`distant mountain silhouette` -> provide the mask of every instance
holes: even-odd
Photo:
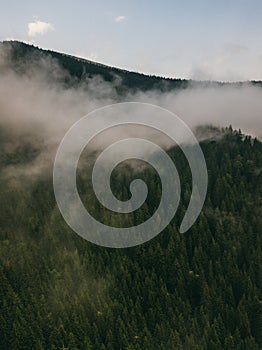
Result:
[[[42,49],[36,46],[17,41],[4,41],[0,43],[0,49],[7,50],[8,52],[10,63],[16,71],[20,71],[35,60],[37,60],[42,56],[51,57],[57,61],[61,67],[68,71],[71,76],[78,81],[99,75],[106,81],[111,82],[117,77],[121,79],[121,84],[122,91],[130,90],[140,90],[144,91],[153,89],[157,89],[163,91],[167,91],[175,89],[184,89],[190,86],[229,85],[241,85],[249,83],[262,86],[262,81],[256,81],[236,83],[227,83],[207,81],[197,81],[182,79],[177,79],[161,77],[153,75],[147,75],[113,67],[63,53]]]

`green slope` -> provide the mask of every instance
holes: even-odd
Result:
[[[153,240],[141,246],[124,250],[115,250],[98,247],[83,240],[68,228],[58,212],[53,195],[51,173],[44,175],[35,183],[25,182],[15,187],[4,175],[4,169],[10,164],[24,164],[35,158],[37,150],[28,145],[18,153],[16,149],[7,156],[2,152],[0,156],[1,161],[0,262],[1,285],[0,290],[0,349],[7,349],[116,349],[166,350],[171,349],[258,349],[262,347],[261,330],[261,258],[262,144],[247,137],[243,140],[240,134],[227,132],[220,141],[205,142],[202,146],[207,162],[209,177],[208,195],[202,214],[190,231],[181,236],[177,230],[190,195],[190,174],[186,161],[178,149],[171,150],[170,154],[176,161],[179,171],[184,173],[182,180],[183,196],[177,215],[165,231]],[[152,212],[157,201],[158,176],[146,169],[142,175],[150,186],[151,196],[140,212],[130,218],[131,224],[147,217],[148,212]],[[111,216],[90,199],[80,173],[79,190],[87,207],[105,221]],[[116,195],[125,196],[133,172],[118,175],[113,185]]]
[[[262,222],[262,143],[229,128],[221,131],[219,138],[201,143],[207,164],[209,180],[207,197],[202,213],[192,228],[185,234],[179,234],[178,228],[189,201],[191,190],[191,176],[187,161],[179,149],[175,148],[169,151],[181,175],[182,196],[176,217],[159,236],[142,246],[121,250],[98,247],[80,238],[64,222],[57,208],[52,187],[52,167],[35,179],[19,172],[35,161],[44,146],[35,134],[22,135],[19,142],[14,142],[14,134],[1,123],[0,128],[0,309],[0,350],[35,349],[152,350],[197,349],[201,350],[238,349],[262,349],[262,304],[261,300],[262,264],[261,244]],[[87,75],[102,75],[105,80],[115,79],[112,74],[116,73],[123,78],[120,93],[131,89],[166,88],[166,82],[172,84],[167,88],[185,87],[189,82],[140,75],[84,61],[62,54],[44,51],[22,43],[3,43],[9,55],[9,66],[22,74],[27,66],[47,55],[54,57],[69,73],[65,84],[78,84]],[[149,187],[149,195],[143,207],[126,219],[130,225],[143,221],[154,212],[161,194],[159,179],[153,169],[146,169],[140,174]],[[78,187],[82,200],[90,211],[104,222],[118,223],[118,218],[99,206],[89,188],[90,172],[78,172]],[[129,195],[129,185],[134,176],[132,169],[113,172],[112,187],[117,198],[126,199]]]

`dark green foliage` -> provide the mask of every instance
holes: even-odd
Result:
[[[144,245],[124,250],[110,249],[96,246],[83,240],[68,228],[57,209],[53,195],[51,173],[29,184],[26,180],[14,185],[4,174],[7,165],[25,163],[33,159],[38,151],[28,144],[7,156],[1,152],[0,270],[1,279],[0,296],[0,349],[106,349],[110,350],[129,349],[157,350],[186,349],[258,349],[262,347],[261,330],[261,208],[262,144],[229,129],[219,141],[209,141],[202,144],[207,163],[209,175],[208,195],[201,215],[190,231],[182,235],[177,231],[190,196],[190,173],[186,160],[179,149],[170,150],[170,155],[175,161],[181,177],[183,196],[175,219],[159,236]],[[78,187],[86,206],[104,221],[111,220],[111,214],[103,209],[88,197],[88,188],[84,175],[78,174]],[[132,171],[122,171],[113,173],[112,188],[118,198],[127,198]],[[144,219],[155,210],[159,193],[153,191],[139,214],[129,217],[129,225],[139,218]],[[151,189],[160,187],[158,176],[149,168],[140,173]],[[1,146],[5,140],[1,137]]]

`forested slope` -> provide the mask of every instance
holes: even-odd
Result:
[[[0,185],[1,206],[0,217],[0,349],[91,349],[98,350],[141,349],[145,350],[202,349],[258,349],[262,347],[261,328],[261,260],[262,144],[229,129],[225,130],[221,139],[201,143],[206,159],[209,177],[208,192],[203,211],[194,226],[184,235],[177,232],[191,193],[190,169],[181,151],[176,148],[169,151],[170,155],[175,161],[181,176],[183,196],[176,216],[167,229],[149,243],[133,248],[120,250],[98,247],[78,237],[64,222],[57,208],[53,194],[51,169],[35,181],[25,178],[17,183],[11,176],[6,176],[7,167],[25,164],[33,160],[39,151],[29,142],[7,151],[5,145],[9,140],[8,132],[2,129],[0,143],[1,180]],[[151,169],[144,169],[141,175],[149,185],[149,197],[142,209],[128,219],[130,224],[143,220],[154,210],[160,195],[159,178]],[[78,186],[85,205],[106,222],[108,214],[90,198],[85,184],[86,174],[79,172],[78,177]],[[128,196],[128,186],[133,174],[131,169],[113,175],[112,184],[115,194],[122,198]]]

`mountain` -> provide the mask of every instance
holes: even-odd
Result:
[[[41,56],[50,57],[56,60],[60,66],[70,73],[71,76],[79,81],[84,78],[99,75],[106,81],[112,81],[116,75],[121,78],[123,87],[130,89],[137,89],[148,90],[154,88],[166,89],[175,88],[183,88],[188,86],[189,81],[180,79],[171,79],[154,76],[150,76],[113,67],[108,66],[88,60],[76,57],[66,54],[43,49],[17,41],[5,41],[0,44],[0,51],[2,46],[3,50],[8,51],[10,62],[15,70],[17,65],[21,71],[21,65],[22,67],[37,61]]]
[[[182,79],[176,79],[160,77],[152,75],[151,76],[121,69],[94,62],[89,60],[62,53],[42,49],[36,46],[17,41],[5,41],[0,43],[0,49],[8,51],[8,57],[13,68],[16,69],[21,70],[21,66],[25,66],[40,59],[42,56],[51,57],[57,61],[61,67],[62,67],[71,74],[70,75],[80,81],[86,77],[92,77],[99,75],[106,81],[112,81],[116,76],[120,77],[124,91],[132,89],[138,89],[144,91],[154,89],[158,89],[162,91],[167,91],[175,89],[183,89],[189,86],[206,86],[219,85],[223,86],[228,85],[240,85],[247,84],[247,82],[241,83],[226,83],[206,81],[197,81]],[[255,85],[262,86],[262,81],[252,81],[248,83]]]
[[[210,126],[207,130],[212,137],[205,138],[200,144],[206,159],[209,180],[206,200],[200,217],[186,234],[179,234],[178,228],[189,202],[192,186],[190,169],[184,154],[177,146],[166,151],[176,164],[180,177],[182,192],[178,209],[174,218],[164,231],[152,240],[142,245],[126,249],[108,249],[85,241],[69,228],[59,212],[54,196],[52,180],[52,156],[46,157],[51,153],[42,124],[29,128],[25,118],[19,123],[20,112],[30,113],[32,105],[35,120],[39,111],[33,103],[35,84],[27,101],[19,95],[11,95],[8,104],[16,107],[9,110],[0,105],[0,279],[0,350],[52,349],[125,350],[171,350],[175,349],[202,350],[257,350],[262,348],[262,304],[261,300],[262,264],[261,236],[262,224],[262,142],[230,127],[220,129]],[[46,51],[18,42],[2,43],[9,57],[8,66],[0,66],[0,80],[6,68],[22,75],[32,64],[49,55],[70,75],[63,75],[65,90],[59,88],[55,100],[67,95],[69,86],[81,84],[86,75],[101,75],[105,80],[113,81],[115,73],[123,79],[118,89],[121,95],[132,89],[167,88],[184,88],[190,82],[141,75],[108,67],[62,54]],[[119,217],[100,205],[90,187],[91,171],[83,157],[77,176],[78,191],[85,206],[94,216],[106,224],[119,224]],[[130,226],[143,222],[155,212],[161,195],[161,183],[158,175],[152,168],[144,167],[138,173],[148,186],[148,197],[141,208],[124,218]],[[127,166],[112,172],[111,187],[117,198],[124,200],[130,197],[129,185],[137,175],[137,168]],[[28,79],[21,80],[26,90],[30,84],[30,74]],[[91,166],[95,160],[93,153],[88,160]],[[199,132],[205,135],[206,129],[200,126]],[[13,113],[19,116],[8,123]],[[54,75],[54,80],[62,77]]]

